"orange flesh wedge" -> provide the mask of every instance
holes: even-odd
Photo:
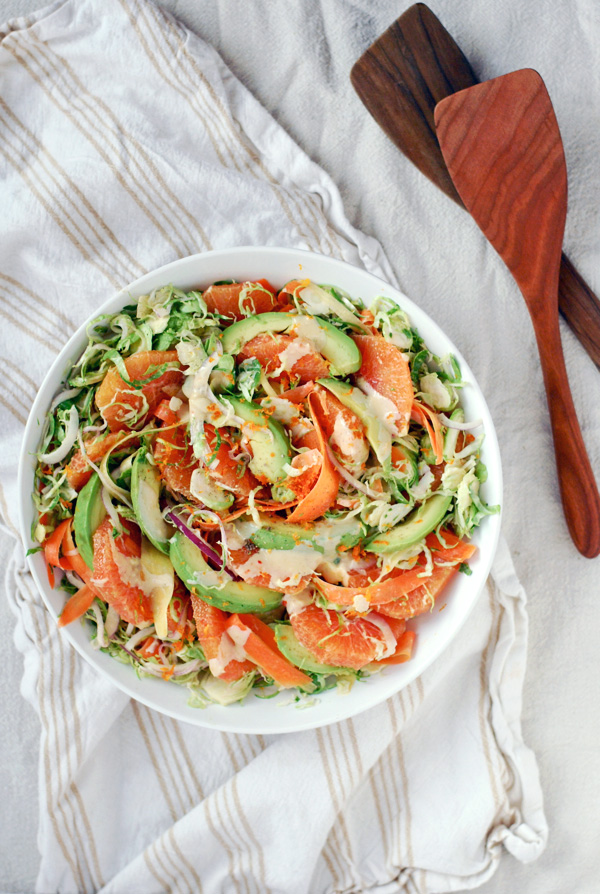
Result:
[[[198,461],[194,455],[191,443],[187,437],[184,424],[173,427],[165,426],[165,430],[158,433],[154,441],[154,456],[156,463],[167,486],[191,499],[191,493],[190,489],[192,473],[198,466]]]
[[[368,620],[369,616],[364,617],[349,618],[341,613],[320,608],[315,605],[310,605],[291,617],[291,624],[298,640],[319,662],[338,667],[347,667],[357,670],[374,661],[384,642],[384,637],[380,628]],[[404,630],[393,621],[386,618],[392,632],[397,637],[396,630]]]
[[[247,287],[248,283],[235,283],[233,284],[213,285],[206,289],[202,296],[210,313],[217,313],[234,320],[240,320],[249,315],[264,313],[276,310],[279,302],[271,287],[264,283],[265,288],[247,289],[243,302],[243,309],[245,313],[240,310],[240,293]]]
[[[398,424],[400,434],[407,434],[414,393],[408,360],[401,350],[380,336],[354,335],[353,339],[361,352],[362,364],[357,376],[362,378],[377,392],[390,400],[398,410],[400,420]]]
[[[230,615],[223,611],[205,602],[197,596],[192,595],[193,614],[196,626],[197,637],[207,660],[217,659],[222,638],[226,633],[227,625]],[[233,658],[225,666],[222,672],[218,676],[222,679],[228,681],[235,681],[240,679],[248,672],[254,670],[254,666],[249,660],[239,661]]]
[[[175,395],[181,386],[183,378],[176,351],[145,351],[131,356],[124,361],[129,380],[139,383],[148,380],[140,389],[126,383],[114,366],[108,370],[96,393],[96,404],[111,431],[118,431],[129,428],[135,429],[141,427],[148,415],[152,413],[164,398]],[[151,378],[163,364],[169,364],[170,368],[155,379]],[[147,402],[148,412],[132,423],[133,413],[143,413]]]
[[[117,446],[122,437],[121,432],[108,432],[107,434],[84,443],[86,454],[84,455],[81,450],[76,451],[66,469],[67,480],[74,489],[78,491],[86,484],[93,474],[93,470],[89,464],[88,459],[96,464],[113,448]],[[126,441],[127,448],[132,450],[137,441],[131,438]]]
[[[233,449],[232,444],[223,439],[217,448],[218,441],[217,434],[214,428],[209,425],[205,425],[205,434],[211,461],[207,468],[208,473],[216,483],[224,486],[241,496],[247,497],[251,491],[259,486],[259,482],[246,465],[237,460],[231,454]]]
[[[267,376],[276,380],[282,379],[284,375],[302,383],[314,382],[316,379],[328,376],[329,372],[329,364],[321,355],[314,351],[309,351],[300,357],[284,372],[277,372],[282,365],[280,355],[298,340],[294,336],[277,333],[261,333],[246,343],[241,350],[237,357],[238,362],[253,357],[258,359]]]
[[[434,567],[431,577],[424,577],[424,556],[420,557],[418,564],[410,570],[395,570],[385,580],[364,586],[344,587],[336,585],[317,579],[314,582],[319,591],[332,603],[343,606],[356,606],[354,601],[364,597],[376,611],[384,611],[383,606],[398,600],[406,600],[415,591],[429,586],[435,582],[436,562],[465,562],[475,553],[476,547],[472,544],[464,542],[449,531],[443,531],[442,536],[447,546],[443,546],[436,534],[430,534],[426,539],[426,545],[432,552]],[[398,617],[410,617],[410,613],[406,615],[394,615]],[[415,597],[416,606],[420,597]],[[409,604],[404,601],[403,605]]]
[[[276,644],[273,632],[269,627],[253,615],[245,614],[239,615],[235,614],[228,620],[227,627],[230,634],[234,636],[239,631],[245,639],[243,648],[249,659],[277,684],[283,688],[299,687],[312,690],[313,686],[311,679],[287,660],[281,653]]]
[[[93,535],[94,574],[93,583],[103,599],[116,610],[121,618],[127,622],[140,626],[154,622],[150,597],[136,586],[125,583],[122,579],[116,562],[113,557],[111,545],[113,525],[111,518],[107,516]],[[136,540],[130,537],[117,537],[114,541],[114,547],[124,556],[134,560],[139,557]]]
[[[398,619],[409,619],[426,612],[432,610],[436,600],[443,589],[458,571],[458,566],[443,566],[434,568],[432,575],[427,579],[427,584],[422,584],[398,600],[379,605],[375,604],[371,607],[380,614]]]

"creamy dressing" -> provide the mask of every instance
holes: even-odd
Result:
[[[353,600],[353,609],[359,613],[363,613],[368,612],[370,607],[370,603],[368,599],[362,594],[357,594]]]
[[[271,374],[276,377],[285,371],[292,371],[295,364],[303,357],[313,353],[313,347],[309,342],[302,338],[295,338],[279,355],[279,367]]]
[[[347,462],[351,465],[353,469],[360,469],[367,461],[369,454],[369,446],[364,436],[360,432],[358,433],[352,429],[347,420],[342,413],[338,413],[335,420],[331,441],[333,447],[337,448]]]
[[[249,630],[243,632],[240,628],[232,627],[230,631],[236,631],[237,637],[232,637],[227,630],[222,635],[220,640],[216,658],[208,659],[209,669],[213,675],[219,677],[224,671],[227,666],[232,660],[241,661],[245,660],[246,655],[243,647],[249,635]]]
[[[378,392],[362,377],[358,377],[356,381],[357,384],[366,397],[368,408],[371,414],[381,421],[390,434],[403,436],[408,432],[410,413],[401,414],[395,404],[388,398]]]
[[[190,435],[195,455],[200,458],[203,452],[201,446],[204,423],[208,422],[217,427],[228,425],[241,427],[242,421],[235,413],[231,405],[226,401],[220,401],[214,393],[210,385],[211,375],[221,356],[222,350],[217,350],[208,357],[203,356],[198,347],[182,342],[177,345],[177,351],[180,362],[190,368],[185,371],[186,377],[182,390],[189,402]]]
[[[236,647],[241,651],[243,657],[245,657],[244,647],[250,635],[250,628],[243,629],[235,625],[233,625],[228,628],[228,633]]]
[[[292,617],[300,613],[307,607],[313,603],[313,598],[310,588],[306,588],[295,594],[288,594],[284,597],[283,602],[287,610],[289,616]]]
[[[299,421],[290,427],[290,433],[293,441],[296,441],[300,439],[311,431],[314,431],[314,426],[308,418],[299,418]]]
[[[150,599],[158,638],[165,638],[167,634],[167,609],[174,590],[174,578],[173,569],[169,559],[157,550],[143,537],[142,542],[142,553],[141,557],[131,556],[126,556],[118,550],[114,538],[110,537],[110,544],[111,554],[117,568],[120,579],[127,586],[137,589]]]
[[[293,402],[281,397],[268,397],[261,400],[261,406],[265,409],[272,410],[271,417],[276,420],[287,426],[295,424],[301,417],[298,407]]]
[[[319,450],[315,448],[307,450],[293,457],[291,464],[286,463],[283,467],[289,477],[297,477],[302,475],[315,466],[322,464],[322,456]]]
[[[310,576],[324,563],[333,563],[338,557],[337,546],[343,534],[356,528],[356,521],[352,519],[333,523],[326,521],[307,529],[314,537],[314,545],[309,541],[299,541],[291,550],[259,549],[242,564],[234,568],[236,572],[243,580],[250,580],[262,574],[268,576],[270,580],[268,586],[281,591],[292,590],[298,587],[306,577]],[[241,549],[246,541],[260,528],[269,526],[269,520],[258,518],[259,524],[249,520],[238,520],[225,526],[226,543],[229,550]],[[341,563],[352,560],[343,553],[339,557]]]
[[[377,640],[379,644],[377,650],[374,661],[389,657],[394,654],[396,647],[396,639],[388,623],[383,616],[373,612],[368,616],[368,621],[377,627],[381,632],[383,636],[383,641]]]
[[[302,339],[306,339],[311,343],[312,349],[316,350],[318,353],[322,353],[327,347],[327,334],[314,318],[302,315],[299,315],[287,330],[289,334],[296,334]]]
[[[270,579],[268,586],[278,590],[294,589],[299,586],[303,579],[314,572],[322,557],[321,553],[309,547],[307,543],[302,542],[290,550],[260,549],[255,553],[242,565],[236,567],[237,574],[245,580],[250,580],[262,574],[267,575]]]

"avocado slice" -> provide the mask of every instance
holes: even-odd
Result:
[[[168,554],[169,550],[169,540],[173,532],[173,527],[166,522],[161,513],[159,502],[161,483],[160,474],[156,466],[150,464],[144,446],[137,451],[132,465],[131,482],[131,492],[133,507],[137,521],[142,531],[154,546],[163,553]]]
[[[360,389],[349,384],[332,378],[317,379],[317,383],[331,392],[343,404],[355,414],[365,426],[365,434],[379,461],[385,470],[389,469],[390,464],[392,437],[389,431],[383,423],[373,412],[369,404],[368,398]]]
[[[249,467],[259,480],[277,484],[285,480],[289,476],[284,466],[290,462],[291,450],[289,440],[281,424],[276,420],[269,418],[258,405],[246,400],[227,395],[225,399],[230,403],[236,415],[241,418],[244,424],[243,430],[249,440],[253,456],[249,463]]]
[[[447,462],[451,461],[454,457],[458,440],[459,430],[448,426],[444,439],[443,454],[443,459]],[[450,419],[460,423],[464,422],[464,413],[462,408],[458,407],[450,414]]]
[[[263,525],[250,536],[251,542],[262,549],[291,550],[302,542],[306,542],[321,553],[325,550],[316,543],[317,530],[315,526],[307,527],[287,522],[282,519],[262,516]]]
[[[335,547],[348,536],[353,537],[361,534],[361,522],[355,518],[340,520],[323,520],[316,523],[303,525],[291,523],[282,518],[275,515],[260,515],[261,526],[247,536],[249,540],[261,549],[290,550],[302,544],[306,545],[320,553],[331,552],[331,545]]]
[[[315,350],[331,363],[333,373],[343,377],[360,369],[362,361],[360,350],[351,338],[325,319],[299,314],[269,312],[246,318],[235,323],[224,331],[222,338],[224,353],[237,354],[245,344],[261,333],[270,332],[282,332],[299,336],[308,340],[313,346]]]
[[[367,550],[376,554],[387,554],[401,551],[419,542],[436,528],[442,521],[452,502],[452,496],[446,496],[439,494],[434,494],[406,517],[404,521],[383,534],[378,534],[364,545]]]
[[[275,635],[277,645],[282,654],[294,665],[305,672],[321,674],[355,674],[351,669],[324,664],[318,661],[306,647],[301,644],[297,638],[291,625],[278,623],[271,625]]]
[[[107,514],[101,495],[102,487],[102,482],[97,473],[94,472],[92,476],[79,493],[75,507],[73,526],[77,547],[87,566],[93,571],[93,535]]]
[[[242,581],[233,581],[226,572],[216,571],[208,566],[200,549],[178,530],[170,541],[170,557],[176,573],[192,593],[214,606],[229,612],[246,612],[263,613],[278,607],[282,602],[283,594],[267,588],[253,585]]]
[[[225,490],[214,481],[205,467],[200,466],[192,472],[191,487],[191,493],[210,509],[218,511],[227,510],[235,500],[234,495],[230,492]]]
[[[256,531],[250,538],[251,542],[260,549],[291,550],[297,545],[298,541],[293,535],[286,533],[282,533],[266,528]],[[310,537],[306,537],[305,540],[310,540]]]

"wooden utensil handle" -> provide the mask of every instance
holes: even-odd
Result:
[[[561,260],[559,290],[559,308],[568,324],[582,344],[596,366],[600,368],[600,302],[593,292],[565,254],[563,252]]]
[[[551,422],[561,498],[568,527],[577,549],[586,557],[592,558],[600,554],[600,498],[579,425],[568,382],[558,325],[558,317],[554,327],[546,325],[539,331],[538,344]]]
[[[432,11],[423,3],[416,3],[407,9],[375,42],[354,65],[350,75],[354,88],[368,110],[392,141],[429,179],[458,204],[464,207],[446,167],[437,139],[434,122],[434,110],[436,103],[448,96],[478,83],[478,79],[463,52]],[[600,301],[563,253],[560,280],[559,305],[562,314],[596,365],[600,368]]]

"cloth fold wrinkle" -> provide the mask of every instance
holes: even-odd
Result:
[[[479,885],[496,870],[502,845],[521,861],[533,860],[544,849],[547,833],[536,763],[520,734],[520,710],[527,641],[526,599],[502,540],[488,587],[456,641],[422,677],[387,702],[350,720],[318,730],[283,736],[231,736],[178,723],[130,701],[80,659],[51,624],[17,544],[5,583],[16,621],[15,643],[25,658],[24,695],[34,706],[42,722],[38,892],[206,891],[275,892],[406,891],[449,891]],[[11,380],[25,402],[5,415],[5,451],[0,461],[3,512],[7,528],[16,529],[16,461],[27,408],[50,362],[68,333],[128,278],[194,251],[248,244],[302,247],[339,257],[395,283],[394,274],[378,243],[349,224],[334,182],[304,154],[225,66],[213,49],[148,0],[60,0],[42,12],[6,26],[0,42],[2,160],[9,190],[20,199],[2,254],[3,282],[27,298],[27,326],[19,327],[16,315],[6,323],[23,357]],[[35,251],[42,232],[45,251]]]

